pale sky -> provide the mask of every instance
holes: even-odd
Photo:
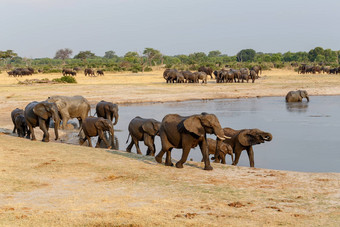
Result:
[[[198,0],[0,0],[0,50],[12,49],[22,57],[36,58],[45,57],[53,57],[58,49],[65,48],[73,49],[73,56],[80,51],[89,50],[102,57],[107,50],[114,50],[120,57],[129,51],[136,51],[141,53],[145,47],[151,47],[159,50],[165,55],[188,54],[196,52],[203,52],[207,53],[212,50],[220,50],[223,54],[234,55],[242,49],[252,48],[258,52],[288,52],[307,51],[318,46],[335,50],[340,50],[340,0]]]

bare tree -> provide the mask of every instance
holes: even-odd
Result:
[[[63,48],[65,49],[61,49],[56,52],[54,59],[61,59],[63,60],[63,64],[65,64],[65,59],[71,58],[69,57],[71,56],[73,52],[72,50],[68,48]]]

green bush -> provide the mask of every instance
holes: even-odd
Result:
[[[152,68],[148,67],[147,66],[144,70],[144,72],[151,72],[152,70]]]
[[[70,76],[63,76],[60,78],[56,78],[52,80],[53,82],[62,83],[77,83],[76,79],[74,77]]]

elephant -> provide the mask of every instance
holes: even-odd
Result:
[[[185,82],[186,83],[188,83],[188,78],[189,78],[190,76],[191,78],[193,73],[189,71],[181,71],[182,75],[184,76]]]
[[[248,155],[250,163],[250,167],[254,167],[254,154],[252,146],[258,144],[264,143],[266,141],[271,141],[273,137],[272,136],[269,132],[265,132],[258,129],[249,129],[235,130],[231,128],[223,128],[224,134],[226,136],[228,136],[232,138],[230,139],[226,139],[225,138],[224,143],[228,144],[232,147],[233,151],[235,154],[235,159],[232,164],[233,165],[237,165],[238,162],[242,151],[247,150]]]
[[[208,76],[209,74],[212,80],[213,76],[212,77],[213,70],[209,67],[205,67],[203,66],[199,68],[198,71],[199,72],[205,72]]]
[[[46,101],[55,103],[56,104],[61,117],[63,122],[62,127],[64,129],[66,129],[67,123],[69,119],[73,118],[77,118],[79,121],[79,125],[81,128],[82,123],[88,115],[89,112],[91,108],[89,102],[82,96],[50,96]]]
[[[186,161],[191,148],[195,148],[199,144],[205,165],[204,170],[212,170],[208,154],[208,147],[207,143],[206,134],[215,134],[222,141],[226,138],[224,135],[223,130],[221,126],[217,117],[213,114],[202,113],[198,114],[184,117],[177,114],[168,114],[163,118],[159,132],[161,140],[162,148],[161,150],[155,158],[158,163],[162,163],[162,158],[165,152],[166,154],[166,159],[165,166],[172,166],[171,157],[171,150],[174,148],[182,148],[182,157],[176,164],[176,168],[183,168],[183,165]]]
[[[25,135],[27,135],[26,138],[30,139],[30,131],[28,129],[27,123],[25,119],[23,112],[22,114],[17,115],[15,118],[15,126],[17,130],[18,137],[25,137]]]
[[[185,78],[183,74],[181,73],[180,72],[177,76],[176,81],[178,83],[185,83]]]
[[[259,72],[261,76],[262,72],[262,67],[260,66],[254,66],[250,69],[253,70],[256,72],[256,77],[259,78]]]
[[[138,142],[139,141],[144,141],[144,143],[148,148],[146,154],[147,155],[155,156],[155,150],[156,152],[154,141],[155,135],[159,135],[159,131],[161,123],[158,121],[154,119],[147,119],[137,116],[131,120],[128,127],[129,133],[128,140],[127,138],[126,144],[128,141],[130,136],[130,134],[132,139],[126,150],[127,152],[131,152],[131,149],[134,144],[135,146],[138,154],[142,154],[139,147]]]
[[[63,76],[69,75],[76,76],[76,72],[71,69],[63,69],[62,72]]]
[[[58,135],[58,130],[60,123],[60,119],[57,106],[55,103],[53,103],[45,101],[39,102],[35,101],[30,103],[25,107],[24,114],[29,130],[32,136],[31,140],[36,140],[35,135],[33,128],[39,126],[40,128],[43,132],[44,133],[42,142],[49,142],[49,134],[48,132],[50,119],[53,118],[55,125],[54,129],[55,135],[55,140],[57,140],[59,136]]]
[[[308,94],[306,90],[298,90],[296,91],[289,91],[286,96],[286,102],[302,102],[302,99],[305,98],[307,99],[307,102],[309,102],[309,98]]]
[[[167,83],[174,83],[176,81],[177,83],[177,78],[181,76],[183,76],[180,72],[175,69],[172,69],[168,71],[165,78]]]
[[[241,71],[240,70],[230,69],[229,71],[233,73],[234,75],[234,82],[240,82],[241,76]]]
[[[215,155],[216,151],[216,146],[218,146],[219,152],[218,150],[219,154],[218,157],[213,156],[215,157],[211,158],[216,161],[214,162],[221,162],[222,164],[226,164],[225,158],[227,153],[228,154],[231,156],[232,162],[234,161],[233,156],[233,151],[232,147],[228,144],[224,143],[217,143],[219,142],[213,139],[209,138],[207,139],[208,147],[208,151],[209,155]]]
[[[97,70],[97,75],[105,76],[104,75],[104,71],[102,70]]]
[[[193,73],[189,75],[188,74],[187,81],[190,83],[199,83],[198,75],[194,73]]]
[[[254,83],[257,76],[256,72],[254,70],[250,70],[249,75],[249,76],[252,80],[252,83]]]
[[[86,118],[83,122],[82,129],[81,128],[80,133],[83,130],[85,137],[84,139],[80,137],[79,142],[81,146],[87,139],[88,143],[88,146],[92,148],[91,137],[98,136],[98,140],[96,146],[96,148],[100,147],[100,144],[102,140],[104,141],[107,146],[108,149],[111,149],[112,147],[105,137],[104,132],[107,130],[112,138],[112,141],[114,141],[114,131],[112,123],[110,120],[102,118],[103,117],[91,117],[91,116]]]
[[[192,74],[197,75],[198,80],[202,80],[202,84],[203,83],[207,84],[207,74],[206,73],[202,71],[203,72],[195,72]]]
[[[119,116],[118,111],[118,105],[111,102],[107,102],[103,100],[96,104],[96,112],[98,117],[102,117],[111,121],[112,121],[114,117],[115,121],[113,124],[113,125],[117,125]]]
[[[95,73],[93,69],[88,68],[87,67],[84,71],[85,76],[88,76],[86,75],[91,76],[95,76]]]
[[[17,129],[16,127],[15,120],[16,117],[22,114],[24,114],[24,110],[22,109],[17,108],[15,109],[11,112],[11,117],[14,127],[12,133],[15,133]]]

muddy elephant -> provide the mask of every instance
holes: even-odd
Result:
[[[219,142],[213,139],[209,138],[207,139],[208,147],[208,151],[209,155],[214,155],[214,157],[212,159],[216,161],[213,161],[218,163],[221,162],[222,164],[226,164],[226,162],[225,158],[227,154],[231,156],[232,162],[234,161],[233,155],[233,151],[232,147],[228,144],[224,143],[217,143]],[[217,147],[218,151],[218,157],[215,157],[216,149]]]
[[[22,109],[17,108],[15,109],[11,112],[11,117],[14,127],[12,133],[15,133],[17,129],[16,127],[15,120],[16,117],[22,114],[24,114],[24,110]]]
[[[131,149],[134,144],[135,146],[138,154],[142,154],[142,153],[138,145],[139,141],[144,141],[144,143],[148,148],[146,154],[147,155],[155,156],[153,155],[155,155],[156,147],[155,149],[154,139],[156,135],[159,135],[160,124],[162,124],[160,122],[154,119],[146,119],[138,116],[133,119],[130,122],[128,127],[129,133],[128,139],[127,139],[126,143],[128,142],[130,135],[131,137],[131,142],[128,146],[126,150],[127,152],[131,152]]]
[[[288,92],[285,98],[286,100],[286,102],[302,102],[302,99],[305,98],[307,99],[307,102],[309,102],[309,98],[308,94],[306,90],[298,90],[296,91],[292,91]]]
[[[213,70],[209,67],[205,67],[203,66],[199,68],[198,71],[199,72],[203,72],[207,74],[208,76],[209,74],[212,80],[213,76],[212,77]]]
[[[202,114],[193,115],[185,117],[181,116],[177,114],[168,114],[163,118],[159,132],[161,140],[162,148],[161,150],[155,158],[157,162],[162,163],[162,158],[165,152],[166,154],[166,160],[165,165],[169,166],[173,165],[171,161],[171,150],[174,148],[182,148],[182,156],[180,160],[176,163],[176,168],[183,168],[183,165],[186,161],[191,148],[195,148],[199,144],[205,166],[204,169],[207,170],[212,170],[208,154],[208,150],[206,134],[214,134],[223,141],[226,138],[224,134],[220,124],[218,118],[213,114],[202,113]]]
[[[87,67],[84,71],[85,76],[95,76],[95,73],[93,69],[88,68]]]
[[[265,132],[258,129],[249,129],[235,130],[231,128],[223,128],[224,134],[226,136],[228,136],[232,138],[230,139],[226,139],[225,138],[224,143],[228,144],[232,147],[233,151],[235,154],[235,159],[232,164],[233,165],[237,165],[238,162],[242,151],[246,149],[249,159],[250,163],[250,167],[254,167],[254,154],[252,146],[258,144],[264,143],[266,141],[271,141],[273,137],[272,136],[269,132]]]
[[[55,103],[57,106],[58,110],[63,122],[62,125],[63,129],[66,129],[67,124],[68,120],[73,118],[77,118],[79,122],[79,126],[81,127],[82,123],[87,116],[90,111],[91,108],[89,102],[82,96],[50,96],[46,101]]]
[[[103,117],[87,117],[83,122],[82,128],[79,132],[83,131],[85,136],[85,138],[80,137],[79,142],[81,146],[87,139],[88,143],[88,147],[92,147],[91,138],[92,137],[98,136],[98,140],[96,146],[96,148],[100,147],[100,144],[102,140],[104,141],[107,146],[108,150],[112,148],[112,145],[109,143],[104,134],[105,131],[108,131],[112,139],[113,142],[114,140],[114,131],[112,123],[110,120],[102,118]],[[79,135],[81,134],[80,132]]]
[[[114,117],[115,120],[113,124],[113,125],[117,125],[119,116],[118,111],[118,105],[111,102],[110,102],[103,101],[103,100],[96,104],[96,112],[98,117],[102,117],[111,121],[112,121]]]
[[[197,75],[198,80],[202,80],[202,84],[203,83],[207,84],[207,74],[204,72],[194,72],[194,75]]]
[[[44,133],[42,141],[45,142],[49,142],[49,135],[48,131],[51,117],[54,120],[55,124],[54,130],[55,134],[55,140],[57,140],[59,136],[58,133],[59,126],[60,124],[60,120],[57,105],[54,103],[48,102],[46,101],[38,102],[35,101],[30,103],[25,107],[24,114],[29,130],[32,136],[31,140],[36,140],[35,135],[33,128],[39,126],[40,128],[43,132]]]

